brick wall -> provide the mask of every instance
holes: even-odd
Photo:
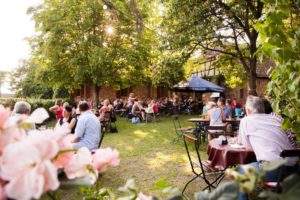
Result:
[[[137,98],[145,99],[149,97],[150,97],[151,89],[150,87],[143,85],[139,86],[137,86],[132,88],[132,92],[136,95],[134,96],[137,96]]]
[[[236,98],[238,102],[242,103],[243,105],[246,101],[246,100],[248,93],[248,89],[246,85],[245,87],[243,87],[232,89],[226,89],[225,96],[227,98]],[[257,79],[257,92],[258,96],[263,97],[265,97],[267,84],[268,84],[269,80],[264,78],[261,78]]]
[[[115,99],[116,97],[116,90],[114,90],[112,86],[102,86],[100,90],[100,91],[99,95],[101,99]]]

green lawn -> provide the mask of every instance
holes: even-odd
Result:
[[[102,145],[102,147],[109,147],[116,148],[120,153],[121,162],[119,166],[115,168],[109,168],[99,180],[101,185],[112,189],[116,191],[121,186],[125,184],[126,180],[133,178],[141,191],[149,195],[153,195],[154,194],[159,197],[163,196],[162,192],[155,187],[155,183],[162,179],[166,179],[168,183],[169,183],[181,190],[185,184],[192,176],[190,167],[182,139],[176,144],[173,143],[173,139],[177,137],[174,130],[172,118],[170,117],[161,117],[160,121],[155,123],[141,124],[133,124],[124,118],[118,118],[117,125],[119,133],[109,133],[105,135]],[[200,181],[196,181],[190,185],[187,191],[192,196],[195,191],[201,190],[203,183]],[[79,199],[78,190],[74,189],[70,191],[64,191],[63,199]],[[183,126],[193,126],[194,124],[187,122],[187,119],[194,116],[182,116],[180,120]],[[201,146],[203,158],[206,158],[206,146],[205,144]]]

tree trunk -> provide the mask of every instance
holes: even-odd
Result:
[[[98,107],[99,103],[99,95],[101,87],[95,84],[94,83],[93,92],[94,92],[93,97],[93,107],[96,108]]]
[[[256,60],[251,60],[250,63],[250,72],[248,74],[248,95],[252,95],[257,96],[256,83],[257,74],[256,73]]]

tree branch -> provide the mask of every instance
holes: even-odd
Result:
[[[225,11],[229,12],[229,13],[239,25],[239,27],[240,25],[242,29],[243,28],[246,33],[246,34],[250,36],[250,33],[249,28],[246,27],[243,23],[239,17],[232,12],[230,7],[225,3],[224,3],[220,0],[216,1],[218,2],[220,6],[222,6],[225,10]]]
[[[235,37],[235,48],[239,56],[239,59],[242,63],[246,71],[249,72],[250,70],[250,69],[246,62],[245,61],[244,57],[241,51],[240,50],[237,39],[236,35],[236,31],[233,25],[232,27],[233,33]]]

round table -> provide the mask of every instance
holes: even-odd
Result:
[[[210,141],[209,141],[207,150],[208,158],[212,167],[217,168],[223,170],[229,167],[231,167],[235,166],[239,164],[247,164],[252,162],[256,162],[256,157],[253,151],[252,150],[248,150],[244,148],[234,148],[229,145],[220,145],[219,141],[215,139]]]

